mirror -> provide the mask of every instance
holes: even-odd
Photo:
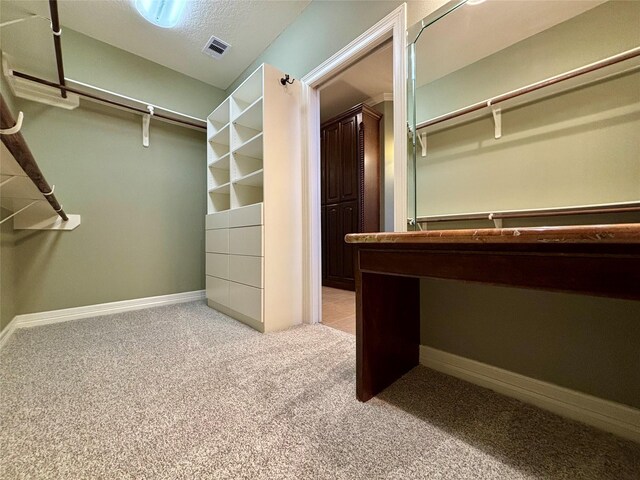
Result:
[[[640,6],[640,2],[588,0],[513,1],[487,0],[481,3],[453,1],[409,30],[409,121],[413,146],[409,159],[409,209],[425,228],[469,228],[501,226],[488,218],[491,213],[504,212],[505,226],[536,224],[561,224],[586,222],[584,214],[551,219],[554,209],[572,209],[640,207]],[[540,216],[528,220],[525,210],[542,210]]]

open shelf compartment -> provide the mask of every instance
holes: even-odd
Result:
[[[244,110],[233,122],[234,125],[241,126],[254,130],[259,131],[263,130],[263,97],[261,96]]]
[[[259,159],[263,159],[263,133],[258,133],[258,134],[249,139],[236,148],[234,150],[234,154]]]

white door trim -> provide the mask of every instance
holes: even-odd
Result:
[[[407,101],[406,18],[406,4],[402,4],[392,12],[348,45],[306,75],[301,79],[302,87],[303,119],[302,143],[303,245],[303,322],[308,323],[319,323],[322,315],[321,298],[321,231],[320,156],[320,114],[319,89],[323,84],[389,39],[393,41],[394,152],[394,231],[405,231],[407,220],[407,156],[406,111]]]

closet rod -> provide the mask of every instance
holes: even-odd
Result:
[[[37,187],[57,214],[65,221],[69,220],[67,216],[53,193],[53,188],[49,185],[37,164],[21,132],[19,131],[12,134],[4,134],[0,135],[3,142],[16,161]],[[9,129],[15,126],[16,122],[9,108],[0,93],[0,128],[5,129]]]
[[[428,223],[448,221],[479,220],[494,220],[518,218],[547,217],[568,215],[601,214],[640,212],[640,202],[622,202],[618,203],[565,207],[548,208],[525,210],[518,210],[491,212],[482,212],[463,214],[449,214],[429,216],[423,216],[416,219],[417,223]]]
[[[64,86],[47,80],[14,70],[13,75],[30,81],[55,88],[63,88],[67,91],[93,100],[129,110],[142,114],[149,114],[149,111],[118,102],[96,95],[87,93],[69,86]],[[206,130],[206,126],[199,125],[188,121],[175,118],[159,113],[155,112],[153,117],[199,129]]]
[[[640,46],[621,53],[547,79],[525,86],[469,106],[441,116],[419,123],[416,127],[416,131],[428,127],[471,113],[487,108],[489,106],[495,106],[500,103],[562,82],[600,69],[605,68],[630,59],[635,58],[640,56]]]
[[[57,0],[49,0],[51,19],[51,27],[53,35],[55,53],[58,76],[58,81],[61,87],[60,88],[62,98],[67,98],[63,61],[62,58],[61,35],[62,33],[59,22]]]

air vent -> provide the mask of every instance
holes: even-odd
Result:
[[[229,44],[218,38],[214,36],[212,36],[205,45],[202,52],[212,57],[217,59],[222,57],[226,53],[230,46]]]

